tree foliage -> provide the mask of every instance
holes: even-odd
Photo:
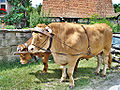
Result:
[[[120,3],[118,4],[114,4],[113,7],[114,5],[114,9],[116,13],[119,12],[120,12]]]
[[[47,13],[46,13],[42,11],[41,11],[39,14],[38,9],[35,9],[31,12],[30,17],[30,27],[34,27],[38,24],[42,23],[47,25],[48,24],[50,23],[52,18],[50,18],[50,11]]]
[[[28,17],[29,19],[29,15],[28,15],[31,10],[31,1],[29,0],[7,0],[9,5],[10,3],[12,5],[12,9],[10,13],[5,15],[3,19],[2,17],[2,22],[3,20],[6,24],[11,25],[19,25],[24,24],[25,20],[27,20]]]
[[[42,13],[41,12],[41,10],[42,6],[41,3],[37,6],[36,10],[37,9],[38,14]]]

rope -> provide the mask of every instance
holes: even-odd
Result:
[[[88,52],[83,52],[76,54],[68,54],[74,56],[82,55],[80,54],[85,54],[94,56],[91,52],[90,42],[89,37],[87,31],[83,25],[80,26],[84,29],[84,30],[88,40]],[[81,51],[68,45],[64,42],[63,43],[60,39],[56,38],[58,37],[54,38],[55,36],[45,32],[45,36],[46,35],[50,37],[50,45],[48,46],[51,47],[51,42],[53,38],[59,42],[72,49],[76,51]],[[63,55],[69,55],[64,53],[52,52],[50,50],[50,48],[49,49],[49,50],[44,49],[35,45],[33,46],[35,46],[42,50],[46,52],[49,52],[58,54]],[[44,34],[44,32],[41,33]],[[45,39],[44,43],[46,41]]]

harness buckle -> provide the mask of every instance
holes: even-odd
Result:
[[[94,57],[95,55],[94,56],[91,52],[91,47],[88,47],[88,55],[90,55]]]

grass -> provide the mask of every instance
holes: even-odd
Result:
[[[19,62],[19,60],[14,61],[16,62],[4,62],[0,63],[0,86],[1,90],[69,90],[68,86],[68,82],[66,82],[60,83],[61,71],[59,68],[59,65],[58,65],[52,61],[49,61],[48,64],[49,65],[47,73],[43,75],[41,72],[43,68],[42,62],[41,59],[39,63],[34,63],[34,62],[30,64],[22,65]],[[74,90],[79,90],[87,86],[90,82],[90,80],[96,77],[93,73],[95,70],[97,64],[96,60],[97,62],[96,58],[91,58],[91,59],[87,61],[85,60],[80,61],[79,64],[78,68],[76,72],[74,72],[74,77],[76,88],[75,86]]]

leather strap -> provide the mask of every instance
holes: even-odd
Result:
[[[46,49],[50,51],[50,49],[52,45],[53,38],[54,34],[51,34],[49,47]]]
[[[89,37],[87,31],[83,25],[80,26],[84,29],[84,30],[88,40],[88,55],[90,55],[94,56],[91,52],[90,42]]]

